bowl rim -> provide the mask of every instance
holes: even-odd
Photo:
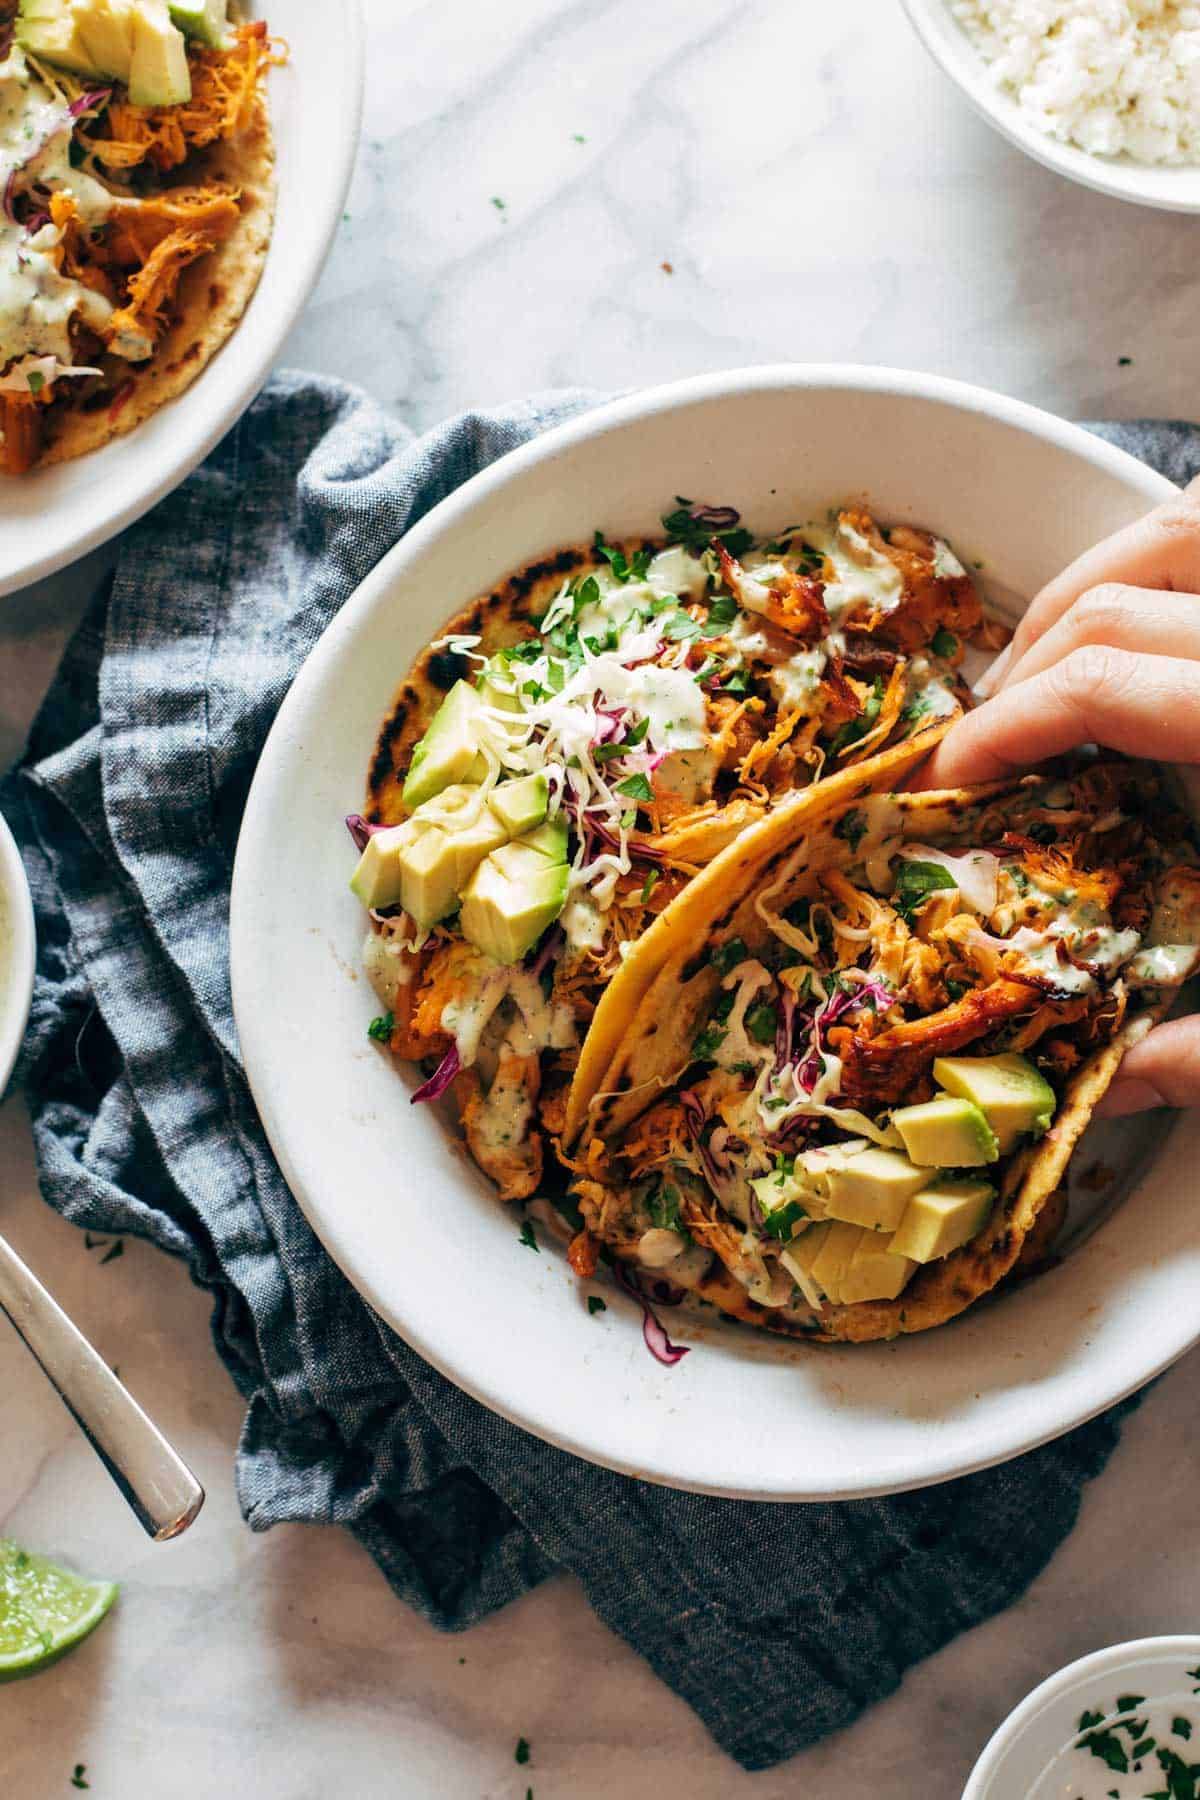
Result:
[[[323,271],[343,210],[360,143],[365,81],[365,0],[340,0],[338,30],[346,89],[352,97],[330,139],[325,174],[325,205],[316,230],[307,229],[288,257],[288,291],[258,323],[253,316],[254,299],[264,290],[280,228],[278,204],[261,276],[236,327],[193,384],[127,434],[75,460],[16,479],[28,484],[13,498],[11,513],[24,531],[31,513],[35,519],[44,501],[27,486],[35,481],[69,482],[70,474],[112,451],[128,453],[166,415],[172,424],[155,444],[157,467],[152,469],[149,449],[143,464],[94,484],[102,493],[115,486],[127,496],[97,515],[98,501],[89,487],[72,497],[69,491],[45,500],[54,528],[43,551],[7,553],[4,546],[5,498],[0,495],[0,599],[49,576],[114,538],[187,478],[246,412],[273,372],[282,349]],[[186,446],[178,453],[170,447],[179,439]],[[256,17],[261,7],[252,3],[247,10]]]
[[[910,23],[932,59],[958,88],[978,113],[1010,142],[1040,164],[1071,181],[1127,203],[1187,214],[1200,212],[1200,164],[1168,165],[1141,163],[1129,157],[1104,158],[1042,132],[1026,118],[1018,102],[995,85],[982,56],[948,8],[947,0],[900,0]],[[1190,176],[1193,192],[1185,191]]]
[[[0,813],[0,888],[7,910],[10,940],[6,947],[0,942],[0,956],[8,958],[8,972],[0,960],[0,1095],[4,1091],[19,1053],[30,1011],[36,962],[36,932],[31,892],[20,853],[7,821]]]
[[[611,435],[667,412],[755,394],[829,389],[938,403],[1032,435],[1141,491],[1148,507],[1179,490],[1128,452],[1034,406],[955,379],[872,365],[791,363],[751,366],[699,375],[619,397],[552,428],[502,456],[443,499],[381,558],[326,628],[292,683],[263,747],[243,816],[233,871],[230,918],[233,1008],[248,1082],[265,1131],[286,1182],[319,1239],[359,1293],[423,1359],[481,1405],[545,1441],[603,1467],[690,1491],[743,1499],[799,1502],[873,1496],[931,1485],[1009,1460],[1089,1420],[1158,1375],[1198,1340],[1200,1323],[1155,1351],[1126,1377],[1074,1399],[1062,1416],[1022,1426],[999,1441],[977,1442],[968,1454],[939,1445],[920,1468],[870,1473],[856,1468],[852,1484],[755,1478],[755,1484],[649,1468],[609,1442],[602,1450],[582,1425],[549,1425],[529,1393],[507,1391],[485,1359],[452,1346],[399,1313],[379,1258],[365,1262],[354,1254],[352,1230],[342,1208],[333,1220],[290,1157],[283,1081],[276,1079],[276,1023],[253,1003],[258,943],[252,929],[261,845],[269,841],[274,807],[289,791],[281,768],[294,747],[303,741],[310,695],[319,696],[353,640],[435,540],[452,531],[495,493],[592,438]]]
[[[1048,1675],[999,1723],[972,1769],[961,1800],[987,1800],[989,1787],[1004,1770],[1005,1761],[1017,1748],[1025,1732],[1053,1705],[1077,1687],[1159,1658],[1187,1657],[1200,1659],[1200,1634],[1166,1634],[1125,1641],[1085,1654]]]

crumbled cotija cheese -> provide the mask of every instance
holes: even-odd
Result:
[[[1041,131],[1098,155],[1126,155],[1144,163],[1200,163],[1200,5],[1186,0],[949,0],[951,9],[990,65],[995,80],[1014,95]]]

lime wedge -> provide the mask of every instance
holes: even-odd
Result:
[[[0,1683],[39,1672],[83,1640],[105,1616],[117,1595],[115,1583],[88,1581],[39,1556],[24,1551],[12,1541],[0,1538]]]

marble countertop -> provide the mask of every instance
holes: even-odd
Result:
[[[560,383],[631,387],[709,368],[782,359],[875,361],[933,370],[994,386],[1074,417],[1199,413],[1200,319],[1193,288],[1200,222],[1134,209],[1064,183],[994,137],[927,63],[894,0],[856,8],[718,0],[521,0],[369,0],[369,82],[361,163],[329,266],[288,347],[287,361],[359,380],[420,430],[458,408]],[[1122,1637],[1195,1628],[1200,1602],[1199,1425],[1193,1356],[1162,1381],[1131,1422],[1107,1474],[1089,1490],[1077,1531],[1022,1602],[910,1673],[898,1695],[825,1744],[767,1775],[745,1776],[713,1747],[699,1723],[592,1615],[573,1581],[557,1580],[464,1637],[440,1637],[397,1603],[363,1552],[339,1531],[293,1527],[255,1538],[239,1521],[231,1481],[240,1405],[208,1342],[207,1302],[174,1264],[138,1243],[108,1265],[38,1200],[26,1119],[16,1100],[0,1111],[0,1224],[179,1445],[209,1489],[202,1519],[177,1545],[150,1546],[17,1340],[0,1325],[0,1529],[124,1584],[120,1609],[79,1653],[39,1680],[0,1690],[0,1792],[11,1800],[67,1795],[78,1762],[96,1798],[174,1800],[244,1790],[270,1800],[314,1800],[332,1785],[360,1799],[523,1800],[730,1796],[954,1800],[983,1739],[1030,1685],[1068,1659]],[[69,629],[105,567],[105,553],[0,604],[0,766],[16,752]],[[519,1734],[533,1745],[527,1769],[512,1760]]]

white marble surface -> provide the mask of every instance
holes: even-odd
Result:
[[[853,7],[718,0],[522,0],[370,0],[370,76],[363,155],[333,259],[289,347],[289,361],[359,379],[419,429],[457,408],[560,382],[631,386],[708,368],[787,358],[888,361],[982,381],[1075,416],[1198,412],[1200,321],[1192,280],[1200,222],[1140,212],[1064,184],[994,138],[926,64],[894,0]],[[138,1244],[107,1266],[37,1200],[26,1121],[13,1101],[0,1114],[0,1223],[179,1443],[210,1489],[206,1512],[179,1544],[151,1548],[11,1333],[0,1327],[0,1529],[125,1584],[119,1611],[81,1652],[35,1682],[0,1690],[0,1793],[10,1800],[66,1795],[80,1761],[98,1798],[180,1800],[245,1790],[268,1800],[445,1796],[450,1800],[663,1795],[954,1800],[982,1739],[1028,1687],[1063,1660],[1124,1636],[1195,1628],[1200,1603],[1199,1430],[1193,1356],[1146,1401],[1068,1543],[1022,1603],[910,1674],[901,1692],[847,1732],[769,1775],[745,1777],[714,1749],[696,1720],[594,1619],[574,1584],[558,1580],[463,1639],[440,1638],[397,1604],[357,1546],[335,1531],[289,1528],[253,1538],[238,1520],[230,1474],[240,1406],[209,1345],[206,1302],[174,1265]],[[0,604],[0,763],[15,752],[68,629],[104,563],[104,556]],[[512,1762],[519,1733],[534,1746],[528,1770]]]

